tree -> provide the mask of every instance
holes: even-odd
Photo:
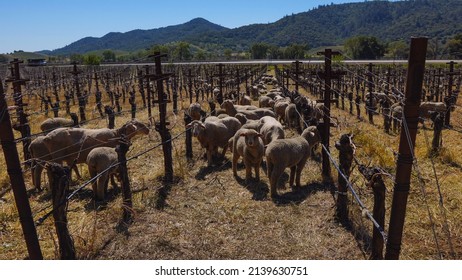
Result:
[[[182,41],[175,44],[174,53],[174,58],[179,61],[187,61],[191,59],[192,58],[192,54],[190,50],[190,44],[186,42]]]
[[[402,40],[398,40],[400,41],[394,41],[388,44],[387,51],[388,49],[388,54],[394,59],[403,60],[408,58],[409,52],[409,46]]]
[[[462,34],[457,34],[457,35],[452,38],[452,39],[448,41],[447,45],[449,54],[452,58],[459,59],[461,59],[462,57]]]
[[[253,59],[266,59],[267,57],[267,53],[269,49],[269,47],[267,44],[263,43],[254,43],[251,47],[250,51]]]
[[[303,59],[305,58],[305,54],[308,49],[308,45],[298,44],[292,44],[285,48],[284,53],[284,57],[288,59]]]
[[[207,59],[207,55],[205,51],[203,50],[198,50],[195,55],[195,60],[200,61],[205,61]]]
[[[283,52],[280,47],[274,45],[270,45],[268,48],[267,53],[269,59],[279,59],[283,58]]]
[[[356,36],[358,37],[353,37],[346,40],[345,44],[345,48],[348,54],[354,59],[377,59],[382,57],[385,53],[385,46],[378,41],[376,37],[370,36]]]
[[[89,55],[85,55],[83,59],[83,63],[86,65],[100,65],[102,58],[99,56],[95,54],[87,54]]]
[[[105,50],[105,52],[104,50],[102,54],[103,56],[103,61],[108,62],[114,62],[116,61],[116,57],[115,53],[111,50]]]
[[[70,57],[71,62],[76,61],[74,62],[82,63],[84,60],[84,56],[80,54],[71,54]]]
[[[225,49],[223,54],[224,54],[226,60],[231,60],[232,52],[232,50],[230,49]]]

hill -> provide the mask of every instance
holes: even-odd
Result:
[[[54,55],[64,55],[74,53],[84,53],[94,51],[107,49],[127,51],[133,51],[146,48],[158,44],[164,44],[172,42],[184,40],[193,34],[198,37],[208,32],[221,31],[228,29],[221,26],[210,22],[202,18],[196,18],[186,23],[172,26],[146,30],[142,30],[138,29],[123,33],[117,32],[111,32],[100,38],[88,37],[81,39],[69,45],[51,52]]]
[[[349,37],[360,35],[374,36],[383,41],[392,41],[409,38],[413,36],[426,36],[437,39],[442,42],[458,33],[462,33],[462,1],[456,0],[415,0],[394,2],[384,1],[374,1],[355,3],[323,5],[309,11],[284,17],[276,22],[267,24],[254,24],[232,29],[225,28],[201,18],[197,18],[183,24],[148,30],[135,30],[124,33],[111,32],[101,38],[87,37],[75,42],[65,47],[52,51],[52,55],[78,53],[85,53],[91,51],[107,49],[129,51],[139,50],[158,44],[164,44],[179,41],[186,41],[205,49],[218,49],[247,50],[253,43],[264,42],[279,46],[286,46],[293,43],[307,44],[311,47],[316,47],[330,45],[340,45]]]

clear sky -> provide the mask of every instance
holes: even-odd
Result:
[[[359,0],[229,0],[225,1],[217,0],[136,0],[125,1],[119,0],[1,0],[0,29],[0,53],[9,53],[15,50],[33,51],[58,49],[87,36],[101,37],[110,32],[125,32],[135,29],[151,29],[184,23],[196,17],[202,17],[212,22],[229,28],[233,28],[256,23],[271,23],[287,15],[303,12],[321,5],[334,3],[363,2]]]

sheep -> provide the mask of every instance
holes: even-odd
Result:
[[[47,147],[44,143],[45,136],[39,136],[31,142],[28,149],[31,155],[31,168],[32,182],[37,191],[42,191],[41,184],[41,177],[43,169],[43,164],[39,161],[51,161],[52,159]],[[74,166],[74,170],[78,175],[78,170],[76,166]]]
[[[229,102],[235,106],[236,110],[254,110],[259,108],[253,105],[238,105],[233,103],[235,102],[231,99],[226,99],[228,100],[223,101],[228,103]],[[221,107],[223,108],[222,104]]]
[[[114,147],[118,144],[118,140],[122,135],[126,136],[128,140],[138,135],[142,134],[146,135],[149,134],[149,128],[144,124],[136,120],[131,120],[118,129],[110,129],[106,128],[98,129],[70,128],[60,128],[53,131],[46,135],[43,141],[47,148],[51,157],[51,161],[59,163],[66,162],[70,167],[75,160],[77,163],[84,163],[91,149],[97,147]],[[80,176],[77,171],[77,175]]]
[[[235,116],[238,112],[243,114],[249,119],[257,120],[264,116],[270,116],[275,117],[275,113],[272,111],[268,109],[259,108],[254,110],[240,110],[236,109],[235,105],[229,100],[226,100],[222,103],[221,107],[226,110],[227,114],[231,116]]]
[[[285,123],[288,128],[296,128],[299,124],[300,120],[300,116],[297,111],[296,105],[293,103],[292,103],[288,105],[285,110]]]
[[[446,113],[447,111],[447,107],[445,103],[441,102],[436,102],[429,101],[425,102],[422,102],[419,108],[419,114],[420,118],[428,119],[431,115],[431,112]]]
[[[252,170],[251,172],[252,166],[255,170],[255,178],[258,182],[260,179],[260,166],[263,159],[264,153],[264,144],[262,139],[262,135],[255,130],[251,129],[241,129],[236,132],[233,138],[229,140],[231,144],[233,155],[232,163],[233,173],[234,176],[237,177],[237,163],[240,157],[243,157],[244,164],[246,168],[246,183],[251,179]]]
[[[277,120],[273,117],[265,116],[259,120],[259,125],[258,130],[259,132],[262,136],[264,144],[267,145],[273,141],[277,139],[283,139],[286,137],[285,136],[282,124]]]
[[[104,200],[105,195],[107,191],[108,185],[109,177],[111,177],[111,182],[114,187],[118,187],[117,186],[114,181],[114,176],[119,176],[119,169],[117,164],[118,160],[118,155],[115,148],[109,147],[98,147],[91,150],[87,157],[86,161],[91,179],[95,177],[102,172],[105,171],[97,180],[92,183],[92,186],[95,197],[98,200]]]
[[[251,100],[250,96],[244,94],[246,93],[241,93],[240,96],[239,101],[239,105],[251,105],[252,99]]]
[[[275,102],[274,107],[274,111],[276,114],[278,122],[284,119],[285,119],[285,111],[287,107],[291,104],[290,100],[282,99],[280,100]]]
[[[300,181],[301,173],[310,155],[311,149],[314,145],[318,144],[321,140],[320,134],[315,126],[310,126],[304,130],[300,136],[288,139],[278,139],[273,141],[268,145],[265,153],[267,166],[267,174],[270,181],[270,194],[272,198],[276,198],[278,194],[276,189],[279,178],[287,167],[291,169],[289,181],[290,186],[293,186],[294,180],[295,179],[296,188],[301,186]]]
[[[206,121],[203,123],[199,121],[194,121],[187,125],[187,129],[192,128],[192,132],[193,136],[197,138],[202,147],[206,149],[207,158],[207,162],[208,166],[212,166],[212,157],[213,153],[217,151],[218,147],[222,147],[222,156],[223,158],[228,147],[228,142],[231,137],[241,128],[241,123],[236,118],[232,117],[210,121]]]
[[[267,95],[263,96],[260,96],[258,101],[259,103],[259,108],[272,108],[274,106],[274,102],[272,98]]]
[[[191,103],[188,108],[187,113],[192,119],[193,120],[200,120],[204,115],[205,117],[205,112],[201,109],[201,105],[198,103]]]
[[[76,114],[75,113],[71,113],[70,115],[71,119],[61,118],[51,118],[47,119],[41,123],[40,128],[43,132],[50,132],[58,128],[65,127],[78,127],[79,125],[78,118]]]

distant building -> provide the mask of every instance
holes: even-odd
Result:
[[[40,58],[35,58],[33,59],[27,59],[27,65],[30,66],[46,66],[47,64],[47,63],[46,59]]]

